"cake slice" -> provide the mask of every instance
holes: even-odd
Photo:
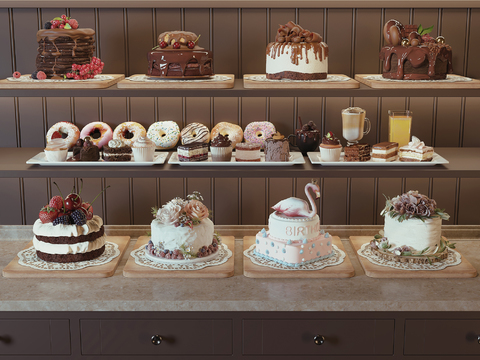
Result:
[[[377,162],[388,162],[396,160],[398,151],[398,142],[382,142],[377,144],[373,145],[372,149],[371,160]]]
[[[400,147],[399,152],[398,151],[400,161],[409,162],[423,162],[432,161],[433,157],[433,147],[426,146],[424,142],[419,140],[416,136],[412,136],[412,141],[407,145]]]
[[[179,161],[184,162],[203,161],[208,159],[208,144],[204,143],[188,143],[190,144],[180,145],[177,148],[177,153]]]
[[[369,144],[365,143],[360,143],[352,145],[351,145],[344,148],[344,161],[351,162],[361,162],[368,161],[371,159],[370,152],[371,149]]]

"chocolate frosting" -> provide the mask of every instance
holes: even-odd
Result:
[[[334,133],[330,131],[322,138],[322,144],[329,145],[340,145],[340,143],[339,139],[335,137]]]
[[[160,34],[158,38],[158,45],[163,41],[169,45],[163,49],[173,49],[173,44],[177,41],[180,45],[180,49],[185,50],[203,50],[203,48],[196,45],[193,49],[189,49],[187,45],[189,41],[197,42],[198,37],[195,33],[186,31],[168,31]]]
[[[288,42],[298,43],[302,42],[311,43],[319,43],[323,41],[322,37],[317,33],[304,29],[299,25],[291,21],[284,25],[280,25],[276,35],[275,42],[281,43]]]
[[[210,146],[213,147],[227,147],[231,146],[232,142],[233,141],[229,140],[228,133],[227,135],[223,135],[219,133],[211,142]]]

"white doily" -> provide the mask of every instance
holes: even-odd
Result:
[[[320,270],[326,267],[330,266],[334,266],[343,263],[346,254],[335,245],[332,246],[333,255],[327,258],[307,264],[296,267],[284,265],[273,260],[270,260],[259,256],[254,253],[255,248],[256,244],[252,244],[248,249],[244,251],[244,255],[248,257],[255,265],[263,266],[275,269],[284,270]]]
[[[87,267],[103,265],[109,262],[120,255],[120,251],[117,244],[107,241],[105,244],[105,250],[101,256],[92,260],[69,263],[58,263],[45,261],[37,257],[35,248],[32,246],[19,252],[18,255],[19,259],[18,263],[21,265],[30,267],[39,270],[79,270]]]
[[[380,257],[371,251],[370,243],[366,243],[356,252],[361,256],[369,260],[373,264],[392,268],[402,270],[442,270],[449,266],[453,266],[457,265],[461,263],[461,255],[456,251],[452,249],[448,248],[448,257],[445,259],[438,262],[429,263],[425,264],[420,264],[402,263],[384,259]]]
[[[221,75],[215,75],[209,78],[200,78],[196,79],[192,78],[184,79],[175,79],[163,78],[149,77],[146,75],[137,75],[135,76],[131,76],[126,78],[126,80],[134,81],[139,82],[154,82],[152,83],[159,82],[175,82],[196,81],[201,82],[205,81],[210,82],[216,82],[227,81],[232,78],[227,76]]]
[[[285,78],[277,80],[273,79],[268,79],[267,80],[266,75],[255,75],[251,76],[246,76],[245,79],[246,80],[269,82],[276,82],[274,83],[283,82],[301,82],[299,83],[308,82],[318,83],[331,82],[347,81],[351,80],[349,77],[340,75],[327,75],[327,79],[307,80],[299,80],[285,79]]]
[[[399,82],[403,83],[408,82],[419,83],[417,82],[435,83],[444,82],[448,83],[459,82],[468,82],[474,80],[468,77],[447,75],[447,79],[435,80],[402,80],[385,78],[384,79],[382,75],[372,75],[368,76],[365,76],[364,79],[371,80],[389,82]]]
[[[33,79],[29,76],[22,76],[19,78],[8,77],[7,79],[8,81],[24,83],[41,83],[48,82],[46,83],[65,82],[85,82],[100,81],[113,80],[114,78],[113,76],[107,75],[97,75],[92,79],[79,80],[69,79],[47,79],[43,80]]]
[[[141,246],[141,247],[131,252],[131,256],[135,259],[135,263],[139,265],[149,267],[154,269],[163,270],[199,270],[211,266],[215,266],[220,265],[228,261],[228,259],[232,256],[232,252],[227,245],[222,243],[219,247],[218,251],[218,255],[214,259],[204,262],[189,263],[186,259],[184,263],[168,263],[156,262],[151,260],[147,258],[146,253],[145,246]]]

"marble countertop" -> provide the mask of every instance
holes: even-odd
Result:
[[[348,240],[348,231],[341,231],[333,227],[329,231],[340,236],[355,269],[355,277],[345,279],[253,279],[243,276],[243,245],[241,236],[236,235],[235,262],[235,276],[223,279],[143,279],[127,278],[122,275],[123,268],[134,245],[136,237],[146,230],[140,227],[133,232],[132,240],[113,277],[99,279],[15,279],[0,277],[0,311],[477,311],[480,307],[480,277],[465,279],[375,279],[366,276]],[[480,244],[479,227],[451,227],[449,240],[456,242],[458,249],[476,269],[480,270]],[[16,239],[10,239],[8,226],[1,226],[0,231],[0,266],[2,270],[28,242],[30,228],[22,227]],[[127,230],[116,227],[107,227],[107,234],[124,235]],[[354,231],[356,235],[376,234],[375,226]],[[257,229],[250,228],[245,235],[253,235]],[[469,231],[457,232],[461,228]],[[456,238],[453,234],[461,234]]]

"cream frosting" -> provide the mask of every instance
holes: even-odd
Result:
[[[425,143],[418,138],[414,136],[412,136],[412,142],[411,140],[408,144],[400,148],[404,150],[421,150],[425,148],[429,148],[429,147],[425,145]]]
[[[119,148],[125,146],[122,140],[118,139],[113,139],[108,142],[108,147],[113,148]]]
[[[320,229],[319,217],[316,215],[310,218],[302,217],[288,217],[274,212],[269,217],[269,234],[272,239],[298,241],[305,239],[309,240],[318,237]]]
[[[68,149],[68,147],[64,139],[58,138],[53,139],[49,140],[45,149],[46,150],[52,150],[50,151],[57,150],[64,150]]]
[[[310,74],[317,73],[328,73],[328,56],[326,56],[325,49],[323,46],[321,47],[322,55],[317,57],[316,58],[315,52],[313,47],[302,47],[301,56],[298,56],[298,65],[292,62],[292,58],[290,53],[292,50],[290,44],[286,44],[284,51],[277,54],[274,59],[269,52],[266,56],[266,74],[273,74],[287,71]]]
[[[49,254],[82,254],[90,252],[96,250],[100,248],[105,244],[106,240],[106,234],[90,242],[88,241],[71,244],[53,244],[40,241],[34,236],[33,239],[33,244],[36,250]]]
[[[54,226],[53,223],[42,223],[40,219],[36,220],[33,227],[33,231],[34,235],[53,237],[76,237],[82,235],[87,235],[91,233],[99,231],[103,224],[103,219],[95,214],[91,220],[87,220],[86,224],[82,226],[74,225],[65,225],[59,224]]]
[[[140,136],[137,141],[136,140],[132,146],[132,148],[148,148],[155,147],[155,143],[152,140],[145,136]]]

